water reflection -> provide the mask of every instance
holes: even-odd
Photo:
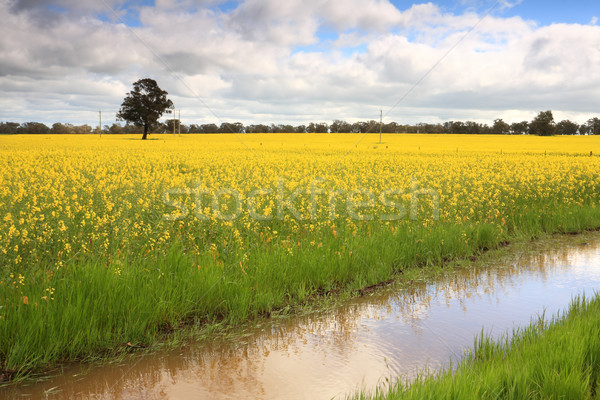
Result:
[[[82,375],[79,367],[70,368],[60,377],[31,386],[0,390],[0,397],[68,399],[92,399],[285,398],[329,398],[343,395],[361,386],[374,387],[387,376],[411,377],[417,369],[436,368],[459,356],[473,344],[473,339],[483,328],[496,337],[512,327],[527,324],[532,316],[545,310],[547,315],[552,315],[566,306],[573,295],[584,290],[589,294],[600,287],[600,234],[594,234],[586,246],[570,244],[563,238],[554,241],[558,250],[541,252],[533,247],[528,254],[513,255],[499,263],[488,268],[464,270],[431,282],[416,281],[406,288],[389,288],[368,296],[350,301],[335,310],[278,322],[269,321],[234,341],[215,339],[174,351],[153,356],[137,357],[122,364],[95,368]]]

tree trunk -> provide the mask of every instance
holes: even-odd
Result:
[[[148,126],[146,125],[144,125],[144,130],[142,140],[146,140],[147,139],[148,131]]]

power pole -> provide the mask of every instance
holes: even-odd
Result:
[[[181,134],[181,110],[179,110],[178,119],[178,135],[180,138]]]
[[[382,142],[382,110],[380,110],[380,129],[379,134],[380,132],[379,140],[379,144],[383,143]]]
[[[174,107],[172,111],[173,115],[173,135],[175,135],[176,131],[176,120],[175,111],[176,111]]]
[[[102,113],[100,109],[99,112],[99,129],[100,139],[102,135]]]

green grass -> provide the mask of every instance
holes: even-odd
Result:
[[[419,378],[409,384],[396,383],[390,390],[379,390],[373,395],[362,393],[354,397],[362,399],[548,399],[600,399],[600,294],[590,300],[580,297],[573,300],[565,315],[556,317],[549,323],[544,323],[542,317],[526,328],[515,330],[511,336],[496,341],[482,335],[478,338],[471,353],[453,369],[447,369],[437,374]]]
[[[545,232],[575,232],[600,227],[600,208],[569,206],[555,209],[540,218],[540,210],[515,216],[505,232],[500,233],[497,225],[477,223],[468,225],[438,224],[427,227],[407,224],[393,232],[389,230],[375,231],[372,224],[362,225],[358,233],[340,229],[336,236],[323,237],[321,246],[310,246],[311,238],[281,239],[277,246],[258,242],[245,253],[225,246],[200,254],[189,252],[176,236],[167,253],[141,254],[126,252],[120,256],[81,260],[74,258],[57,269],[39,271],[22,287],[0,285],[0,298],[19,298],[16,305],[3,308],[0,321],[0,359],[6,375],[17,379],[49,369],[64,361],[110,358],[136,348],[150,346],[163,339],[165,335],[189,325],[220,325],[235,326],[257,317],[266,316],[275,311],[304,304],[329,293],[356,293],[361,288],[387,280],[401,272],[423,267],[438,267],[453,259],[463,259],[494,247],[507,240],[527,240]],[[292,254],[285,250],[295,246]]]

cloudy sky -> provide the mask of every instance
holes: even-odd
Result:
[[[556,120],[568,118],[580,122],[600,114],[600,4],[597,0],[550,1],[546,0],[442,0],[427,2],[396,0],[253,0],[231,1],[207,0],[0,0],[0,121],[97,124],[99,109],[103,111],[103,124],[111,124],[124,97],[138,78],[153,77],[182,111],[182,123],[267,122],[298,124],[313,121],[378,119],[381,108],[386,120],[403,123],[469,120],[490,123],[497,117],[509,122],[531,120],[540,110],[552,109]]]

